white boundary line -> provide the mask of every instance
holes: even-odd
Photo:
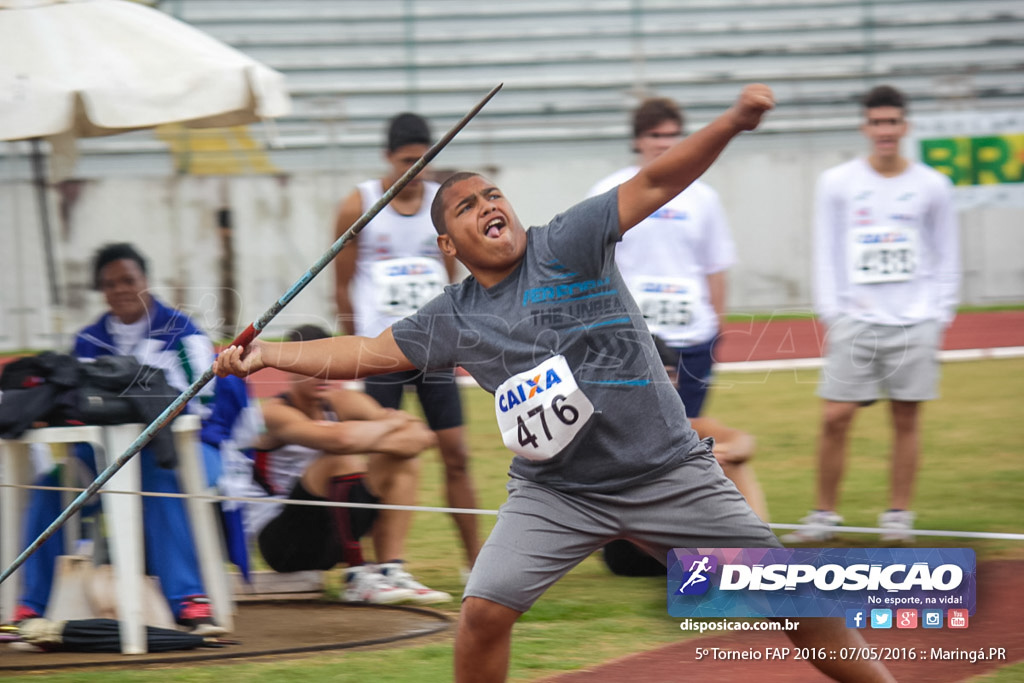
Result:
[[[962,538],[992,539],[1024,541],[1024,534],[1014,533],[978,532],[949,530],[901,529],[898,533],[919,536],[936,536]],[[829,533],[889,534],[894,533],[892,529],[869,527],[837,526],[828,528]],[[812,526],[796,524],[772,523],[768,525],[773,529],[784,529],[788,530],[805,529],[817,531],[823,530],[820,525]]]
[[[821,357],[793,358],[770,360],[721,362],[714,364],[717,372],[760,372],[778,370],[811,369],[820,369],[824,363]],[[940,362],[954,362],[1024,357],[1024,346],[945,350],[939,352]],[[476,382],[471,376],[459,374],[456,381],[460,386],[477,387]],[[362,382],[354,381],[351,386],[360,386]]]
[[[716,363],[715,370],[722,372],[758,372],[774,370],[809,369],[820,369],[823,364],[823,359],[819,357],[812,358],[796,358],[772,360],[744,361]],[[941,362],[953,362],[1024,357],[1024,346],[970,349],[945,350],[939,352],[939,358]]]
[[[298,501],[273,497],[240,497],[205,494],[192,495],[181,493],[167,493],[112,490],[106,489],[100,493],[137,495],[145,497],[170,498],[192,498],[200,500],[222,502],[270,503],[326,507],[338,507],[449,513],[453,514],[498,515],[498,510],[477,509],[362,503],[345,503],[329,501]],[[989,539],[1024,541],[1024,534],[968,531],[912,529],[900,532],[920,536]],[[877,534],[892,533],[891,529],[871,527],[837,526],[828,530],[836,534],[843,533]],[[48,486],[19,486],[8,484],[0,484],[0,488],[17,488],[35,490],[81,492],[85,490],[80,488]],[[786,530],[805,529],[821,530],[821,526],[781,523],[769,523],[769,528]]]

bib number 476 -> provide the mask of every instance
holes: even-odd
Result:
[[[565,404],[566,398],[563,394],[557,394],[552,399],[550,406],[550,411],[563,425],[570,426],[579,421],[579,411],[570,404]],[[527,425],[526,419],[521,415],[517,417],[518,427],[518,439],[521,446],[531,446],[539,449],[538,435],[534,434]],[[543,405],[539,405],[527,411],[526,418],[531,418],[538,416],[546,441],[551,441],[554,437],[548,425],[547,415],[548,409]]]
[[[544,461],[558,456],[580,433],[594,415],[594,406],[579,387],[564,357],[556,354],[534,367],[515,374],[495,389],[495,410],[504,445],[517,455],[532,461]]]

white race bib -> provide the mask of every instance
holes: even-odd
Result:
[[[559,454],[576,436],[594,413],[593,405],[579,388],[564,357],[558,354],[532,369],[513,376],[500,385],[495,392],[495,409],[498,423],[505,445],[516,454],[534,461],[548,460]]]
[[[854,227],[849,233],[849,270],[851,284],[870,284],[906,281],[912,279],[916,270],[918,258],[918,237],[916,229],[903,227],[876,226]]]
[[[700,283],[690,278],[662,277],[641,277],[631,279],[629,284],[630,290],[634,297],[649,328],[653,331],[663,330],[667,328],[680,328],[692,325],[701,294]]]
[[[414,313],[427,302],[442,292],[447,281],[447,274],[442,264],[433,259],[422,257],[405,258],[376,261],[371,264],[371,271],[376,309],[384,315],[404,317]]]

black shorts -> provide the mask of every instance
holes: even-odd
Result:
[[[685,405],[687,418],[699,417],[711,383],[716,340],[688,347],[672,349],[678,353],[677,378],[677,392]]]
[[[460,393],[453,370],[438,371],[425,373],[419,370],[412,370],[368,377],[364,379],[365,392],[387,408],[400,409],[405,385],[414,385],[426,420],[431,430],[436,431],[461,426],[463,422]]]
[[[269,566],[276,572],[290,572],[310,570],[329,570],[345,560],[344,538],[357,540],[367,533],[377,516],[378,509],[297,505],[285,505],[283,511],[263,528],[257,539],[260,552]],[[331,499],[340,502],[379,504],[380,500],[366,489],[362,474],[334,478],[331,483]],[[310,494],[298,479],[288,499],[300,501],[321,501],[325,499]]]

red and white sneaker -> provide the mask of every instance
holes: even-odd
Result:
[[[228,630],[216,624],[213,618],[209,599],[202,595],[195,595],[184,598],[176,620],[179,625],[194,634],[204,636],[214,636],[226,634]]]
[[[414,595],[411,601],[417,604],[434,604],[451,601],[453,596],[445,592],[429,588],[415,580],[412,575],[405,570],[402,563],[385,563],[379,566],[380,572],[390,584],[400,589],[412,591]]]
[[[413,601],[415,597],[414,591],[395,586],[382,574],[373,568],[365,566],[350,567],[345,575],[346,585],[343,595],[343,600],[347,602],[377,604],[393,604]]]

